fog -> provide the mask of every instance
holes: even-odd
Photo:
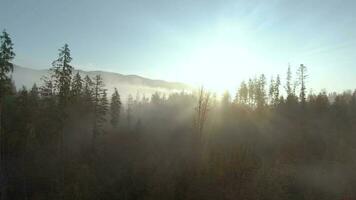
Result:
[[[58,57],[38,82],[30,87],[17,87],[12,75],[16,70],[12,61],[15,56],[9,34],[4,30],[1,36],[0,59],[0,200],[15,199],[111,199],[122,199],[127,200],[148,199],[247,199],[252,200],[275,199],[356,199],[356,158],[356,90],[338,93],[323,91],[313,93],[307,82],[314,77],[308,75],[308,69],[312,67],[301,64],[294,70],[288,66],[285,73],[268,78],[262,73],[240,83],[236,92],[231,94],[227,92],[221,97],[202,87],[191,91],[171,90],[172,83],[148,80],[134,76],[134,81],[167,85],[164,91],[150,87],[150,95],[144,92],[132,94],[128,91],[122,92],[117,88],[125,85],[106,78],[113,74],[97,73],[84,73],[74,69],[68,43],[59,49]],[[146,92],[147,84],[140,89]]]

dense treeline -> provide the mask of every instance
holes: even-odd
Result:
[[[307,67],[300,65],[294,78],[290,66],[287,71],[286,80],[282,81],[279,75],[271,79],[269,85],[266,76],[261,75],[242,83],[233,100],[227,92],[221,100],[203,89],[193,93],[155,94],[149,99],[143,96],[129,97],[122,103],[120,95],[115,88],[113,95],[107,93],[101,76],[83,77],[78,73],[74,74],[68,44],[60,49],[58,57],[52,64],[51,74],[43,78],[43,82],[30,88],[15,89],[11,81],[12,61],[15,56],[10,36],[4,31],[1,36],[0,57],[0,140],[1,148],[0,179],[1,199],[274,199],[356,199],[356,175],[356,91],[330,95],[325,92],[317,94],[307,93]]]

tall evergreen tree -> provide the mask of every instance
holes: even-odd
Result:
[[[248,84],[248,102],[250,106],[254,106],[255,104],[256,88],[256,83],[255,85],[256,79],[249,79]]]
[[[31,106],[35,107],[36,108],[38,106],[39,102],[39,90],[36,84],[33,84],[33,85],[29,93],[29,97]]]
[[[78,71],[74,76],[73,79],[71,89],[72,97],[76,99],[81,96],[83,88],[83,81],[80,74],[79,73]]]
[[[298,84],[300,87],[300,92],[299,97],[302,104],[304,106],[306,102],[306,78],[308,77],[307,73],[307,69],[305,65],[301,64],[299,68],[298,69],[297,73],[298,77]]]
[[[134,101],[132,96],[131,93],[128,97],[127,103],[126,116],[127,124],[129,129],[131,126],[132,116]]]
[[[158,105],[162,103],[164,99],[163,98],[159,92],[154,92],[156,93],[153,93],[151,97],[151,101],[150,102],[154,105]]]
[[[278,74],[274,85],[274,103],[275,105],[279,104],[280,98],[280,86],[281,84],[280,77]]]
[[[43,76],[41,79],[43,82],[42,86],[40,88],[40,92],[41,96],[46,97],[53,97],[55,93],[54,82],[53,77],[51,76]]]
[[[6,177],[6,173],[4,167],[4,163],[6,166],[6,162],[3,157],[4,153],[4,136],[2,124],[2,108],[3,100],[2,100],[5,94],[6,93],[11,90],[11,78],[9,77],[9,73],[13,71],[13,67],[12,60],[14,59],[15,55],[14,51],[13,50],[13,44],[10,37],[8,33],[4,30],[0,36],[0,180],[1,180],[5,181]],[[6,193],[7,187],[5,184],[1,184],[0,189],[1,194],[0,199],[6,199]]]
[[[261,74],[259,78],[256,83],[256,98],[257,108],[260,109],[264,107],[266,103],[266,93],[265,89],[266,85],[266,78],[264,74]]]
[[[268,92],[269,102],[272,104],[274,104],[274,100],[275,86],[275,81],[272,75],[269,86],[269,94]]]
[[[67,104],[70,97],[70,92],[72,75],[73,67],[69,64],[72,60],[72,58],[70,54],[70,50],[67,43],[60,49],[59,50],[59,54],[58,58],[54,61],[53,60],[52,66],[53,66],[51,70],[53,73],[53,75],[55,83],[55,90],[58,94],[59,99],[59,103],[61,106],[65,106]]]
[[[118,92],[117,88],[115,88],[111,98],[110,107],[111,121],[110,121],[112,126],[115,128],[117,128],[119,123],[120,114],[121,106],[122,103],[121,102],[120,96]]]
[[[292,83],[292,73],[290,65],[288,65],[288,67],[286,81],[285,90],[286,88],[287,97],[292,95],[293,94]]]
[[[10,37],[8,33],[4,30],[0,36],[0,98],[10,89],[11,81],[9,74],[13,71],[13,65],[12,60],[14,59],[15,55],[14,51],[13,50],[13,44]]]
[[[94,79],[93,90],[93,97],[94,117],[93,138],[93,150],[95,150],[95,146],[96,138],[102,133],[103,129],[103,125],[106,120],[105,116],[108,109],[108,103],[107,98],[106,89],[104,89],[104,83],[102,78],[100,75],[96,75]]]
[[[52,74],[51,78],[53,79],[53,91],[56,96],[58,96],[58,100],[59,122],[58,120],[59,127],[58,132],[59,130],[58,140],[59,138],[59,157],[62,164],[61,168],[61,172],[59,175],[59,182],[58,180],[59,188],[59,195],[61,199],[65,199],[65,186],[66,160],[67,162],[66,155],[66,150],[64,142],[65,140],[65,134],[66,122],[68,115],[67,107],[71,96],[71,84],[73,67],[70,64],[72,58],[70,54],[70,49],[66,43],[63,47],[58,50],[59,52],[58,58],[52,62],[52,69],[51,67]]]
[[[88,111],[92,110],[90,108],[92,104],[93,100],[94,87],[94,83],[92,79],[87,75],[86,75],[84,79],[83,95],[84,103],[88,110]]]
[[[203,87],[201,87],[198,94],[198,100],[197,105],[195,108],[196,114],[194,122],[194,126],[196,130],[196,134],[194,135],[196,143],[197,141],[200,145],[202,141],[203,132],[205,124],[205,123],[207,119],[210,103],[210,93],[205,91]]]
[[[241,104],[247,104],[248,102],[248,93],[249,91],[247,86],[245,82],[243,81],[240,86],[239,90],[238,91],[238,102]]]

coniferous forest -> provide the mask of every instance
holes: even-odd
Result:
[[[49,74],[31,88],[15,88],[11,76],[15,54],[14,46],[8,33],[3,31],[1,35],[0,58],[0,142],[1,146],[0,179],[1,200],[16,199],[34,200],[63,199],[109,199],[133,200],[138,199],[202,199],[287,200],[316,199],[333,200],[356,199],[356,90],[341,93],[309,92],[308,80],[314,78],[308,76],[307,66],[302,64],[295,69],[288,67],[285,73],[268,79],[262,74],[242,82],[236,94],[225,93],[222,99],[202,87],[192,92],[178,92],[167,95],[156,93],[149,98],[139,96],[121,97],[116,88],[113,94],[107,93],[102,77],[82,77],[80,73],[74,73],[74,68],[71,64],[72,58],[68,44],[60,48]]]

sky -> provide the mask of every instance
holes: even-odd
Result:
[[[12,38],[17,56],[14,62],[19,65],[39,69],[50,67],[51,62],[56,59],[60,47],[68,42],[73,58],[72,64],[76,68],[87,70],[100,70],[144,76],[150,78],[183,82],[194,85],[203,85],[211,90],[220,91],[227,90],[236,91],[241,81],[263,73],[269,78],[278,74],[284,79],[288,64],[295,70],[301,63],[308,67],[308,86],[315,91],[323,89],[330,91],[339,91],[356,88],[356,1],[352,0],[268,0],[112,0],[0,0],[0,29],[6,29]]]

